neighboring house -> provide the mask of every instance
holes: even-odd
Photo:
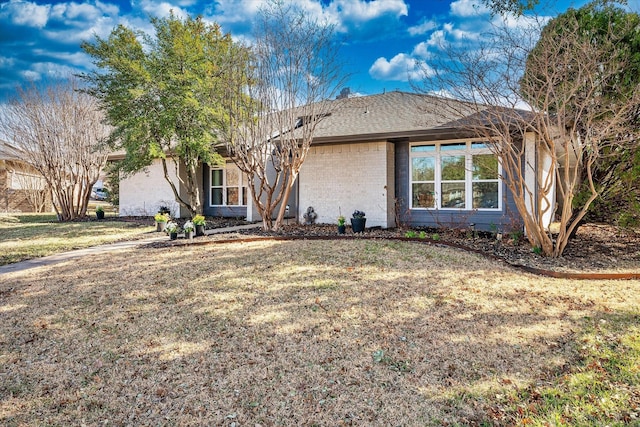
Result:
[[[440,226],[466,228],[472,223],[479,230],[513,230],[522,228],[522,222],[501,175],[501,167],[484,140],[474,138],[455,120],[424,107],[431,97],[395,91],[382,94],[341,100],[338,108],[318,124],[310,150],[301,170],[292,196],[288,202],[290,213],[300,221],[310,205],[317,214],[317,223],[334,223],[340,214],[349,217],[355,209],[366,212],[367,226],[395,227],[398,221],[409,226]],[[202,167],[203,197],[204,211],[206,215],[244,217],[252,221],[260,220],[252,204],[246,179],[229,159],[223,168]],[[152,215],[160,205],[170,204],[178,211],[168,184],[164,181],[158,161],[145,172],[124,180],[120,184],[120,215],[143,214]],[[526,137],[528,182],[533,182],[534,174],[550,172],[539,171],[537,166],[546,164],[535,151],[535,134]]]
[[[5,142],[0,140],[0,211],[5,212],[40,212],[51,211],[52,207],[49,193],[46,189],[46,182],[33,167],[24,161],[24,153],[19,149]]]

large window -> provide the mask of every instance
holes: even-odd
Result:
[[[411,145],[411,208],[416,209],[501,209],[500,165],[496,157],[483,142],[452,142],[426,145]]]
[[[227,163],[225,167],[221,168],[212,168],[210,172],[210,206],[247,206],[247,192],[246,181],[238,168],[232,163]]]

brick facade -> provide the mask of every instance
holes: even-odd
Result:
[[[11,174],[15,171],[26,171],[27,167],[23,162],[8,160],[0,160],[0,212],[23,212],[25,213],[37,211],[30,198],[28,192],[36,190],[28,190],[12,188],[12,181]],[[39,190],[45,195],[44,212],[51,212],[52,210],[50,195],[46,190]]]
[[[395,226],[394,204],[395,200],[394,178],[394,145],[385,141],[375,142],[312,146],[302,167],[299,177],[300,195],[298,217],[304,223],[302,216],[311,205],[318,215],[316,223],[335,224],[340,213],[346,217],[348,222],[354,209],[366,212],[367,227],[378,226],[386,228]]]

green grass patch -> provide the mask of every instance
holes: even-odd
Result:
[[[153,231],[153,227],[143,224],[109,220],[108,216],[104,221],[90,220],[74,222],[58,222],[54,214],[1,214],[0,219],[0,266],[29,259],[41,257],[73,249],[78,249],[123,240],[139,238],[146,233]]]
[[[597,318],[586,318],[583,332],[575,343],[578,360],[567,372],[558,373],[552,377],[546,385],[533,385],[515,392],[506,397],[501,418],[510,420],[510,425],[553,426],[617,426],[640,425],[640,312],[602,315]]]

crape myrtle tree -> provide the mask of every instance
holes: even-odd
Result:
[[[629,52],[622,42],[626,34],[633,30],[631,21],[612,22],[596,31],[584,25],[575,11],[570,10],[547,23],[530,17],[520,19],[520,26],[505,25],[494,28],[492,34],[484,34],[477,50],[463,44],[446,46],[446,59],[429,64],[428,75],[419,88],[424,91],[441,93],[466,102],[458,103],[443,101],[436,107],[459,117],[470,133],[487,140],[501,163],[503,176],[524,224],[527,239],[545,255],[555,257],[561,256],[571,235],[598,194],[593,174],[595,165],[605,149],[628,143],[634,139],[628,126],[629,119],[638,109],[640,92],[637,83],[623,81],[630,59]],[[534,167],[525,149],[532,137],[540,163]],[[545,224],[549,215],[559,222],[559,233],[554,236]],[[604,6],[600,1],[585,6],[587,13],[599,13]],[[577,199],[576,195],[586,186],[589,191]],[[557,190],[559,205],[552,197]]]
[[[344,79],[339,58],[339,45],[335,37],[333,26],[309,18],[295,2],[273,1],[260,10],[253,43],[248,51],[237,51],[239,57],[232,62],[234,77],[229,80],[229,95],[225,96],[228,122],[221,136],[236,165],[247,176],[253,202],[262,218],[264,229],[277,230],[282,224],[286,211],[286,204],[310,147],[316,127],[340,102],[333,100]]]
[[[598,195],[589,208],[585,219],[618,224],[622,226],[640,226],[640,154],[628,140],[627,143],[603,147],[601,156],[594,165],[593,176]],[[580,26],[598,37],[606,37],[610,25],[614,25],[618,30],[625,28],[625,33],[618,38],[618,46],[626,59],[626,66],[620,77],[621,84],[632,88],[640,79],[640,34],[636,29],[638,22],[638,14],[624,9],[611,2],[600,2],[575,10],[570,10],[566,13],[579,20]],[[494,15],[511,13],[519,15],[539,4],[538,0],[483,0],[483,4],[489,8]],[[582,177],[583,187],[577,196],[580,202],[589,198],[591,192],[586,177]],[[628,129],[639,129],[638,112],[629,117]],[[559,17],[552,22],[556,32],[561,30],[565,18]],[[610,96],[617,97],[618,87],[613,87]],[[628,2],[621,1],[618,5],[624,5]]]
[[[94,42],[83,42],[82,47],[94,60],[98,70],[82,76],[91,83],[90,93],[98,98],[109,122],[115,128],[110,137],[111,148],[126,150],[125,159],[119,166],[122,173],[134,173],[144,169],[160,158],[166,181],[170,186],[177,202],[188,210],[192,216],[203,211],[198,170],[203,163],[213,165],[221,163],[222,159],[215,149],[217,129],[223,125],[225,112],[222,107],[222,97],[226,95],[228,65],[236,45],[229,34],[223,35],[218,24],[208,24],[201,17],[180,19],[172,14],[166,18],[150,18],[156,34],[152,36],[120,25],[113,30],[106,40],[96,36]],[[171,168],[187,192],[185,197],[181,194],[170,173]],[[185,175],[179,173],[182,167]]]
[[[637,151],[638,118],[640,78],[640,59],[638,51],[640,44],[640,20],[637,14],[628,12],[607,1],[595,1],[577,9],[570,9],[548,23],[543,30],[539,41],[528,57],[525,75],[521,82],[523,95],[535,109],[547,112],[549,117],[553,117],[555,126],[564,130],[575,153],[560,153],[565,156],[576,156],[577,164],[574,170],[561,163],[557,179],[557,186],[561,203],[560,221],[567,228],[561,227],[557,240],[556,252],[563,250],[569,237],[576,229],[598,197],[603,193],[610,197],[609,187],[615,185],[615,179],[607,182],[602,179],[628,153]],[[592,56],[591,50],[596,54],[584,70],[569,61],[574,54],[576,62]],[[547,61],[561,55],[568,65],[559,70]],[[550,91],[561,94],[551,101],[534,95]],[[567,44],[565,35],[567,31],[575,42]],[[624,175],[619,175],[616,180],[624,179]]]
[[[103,143],[109,135],[110,128],[104,123],[104,116],[98,107],[97,100],[82,91],[78,79],[70,78],[64,81],[44,86],[31,85],[25,88],[18,88],[17,95],[0,110],[0,126],[5,136],[21,149],[25,156],[24,160],[40,174],[50,190],[54,208],[60,220],[65,221],[85,217],[92,187],[98,179],[108,157]]]

